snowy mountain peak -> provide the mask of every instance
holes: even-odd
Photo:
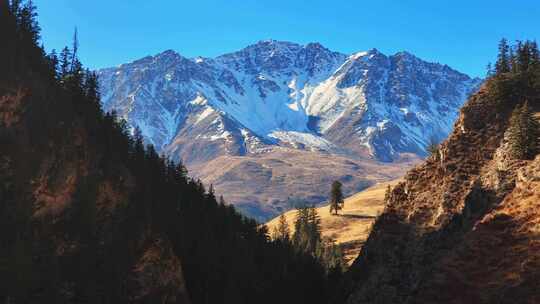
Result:
[[[310,49],[321,49],[326,51],[330,51],[328,49],[323,46],[323,45],[318,42],[310,42],[305,45],[305,48]]]
[[[400,51],[394,54],[395,57],[408,58],[418,59],[419,58],[414,55],[406,51]]]
[[[184,60],[188,60],[177,52],[173,50],[167,50],[165,51],[160,53],[154,56],[154,60],[157,61],[168,61],[170,62]]]
[[[131,124],[140,126],[148,141],[163,151],[173,151],[174,157],[186,158],[187,139],[214,147],[212,152],[197,159],[197,155],[188,157],[195,162],[222,154],[239,155],[278,145],[351,154],[368,154],[380,160],[390,161],[407,152],[423,155],[425,147],[431,137],[444,138],[450,130],[459,107],[480,82],[443,65],[426,62],[404,51],[387,57],[376,49],[347,55],[332,51],[315,42],[304,45],[276,40],[263,40],[238,51],[213,58],[186,58],[171,50],[118,67],[100,71],[104,107],[107,111],[114,109]]]
[[[156,57],[176,57],[180,56],[177,52],[171,49],[170,49],[162,52],[155,56]]]
[[[368,55],[378,55],[378,54],[382,55],[382,53],[376,48],[372,48],[367,51]]]
[[[296,43],[292,42],[275,40],[276,39],[267,39],[265,40],[261,40],[252,45],[251,45],[245,48],[267,47],[276,48],[292,48],[290,47],[296,48],[300,47],[300,45]]]

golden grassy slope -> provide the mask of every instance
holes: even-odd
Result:
[[[384,207],[384,195],[388,185],[395,185],[399,180],[389,182],[379,183],[363,191],[349,197],[345,201],[344,208],[337,217],[329,213],[329,205],[317,208],[318,213],[321,218],[321,227],[323,238],[328,237],[334,239],[344,250],[346,260],[349,265],[359,254],[362,245],[368,237],[372,223],[377,215],[381,212]],[[292,210],[285,213],[292,234],[294,227],[294,223],[296,216],[296,210]],[[270,232],[278,224],[278,218],[275,218],[267,223]]]

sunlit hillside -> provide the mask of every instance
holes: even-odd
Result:
[[[372,223],[377,215],[381,212],[384,207],[384,195],[388,185],[395,185],[399,180],[383,183],[379,183],[365,190],[347,198],[345,201],[344,208],[337,216],[329,214],[329,206],[325,206],[317,208],[318,213],[321,218],[321,229],[323,237],[331,238],[341,245],[344,250],[346,260],[349,265],[359,253],[362,245],[368,237]],[[294,227],[294,223],[296,216],[296,210],[292,210],[285,213],[292,234]],[[267,223],[270,232],[278,224],[278,218],[275,218]]]

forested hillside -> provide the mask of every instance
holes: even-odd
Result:
[[[40,30],[36,20],[36,10],[31,2],[0,0],[0,7],[0,153],[0,289],[0,303],[326,303],[330,283],[323,268],[312,256],[299,252],[279,241],[270,241],[265,228],[240,215],[231,207],[218,200],[211,187],[208,191],[200,182],[190,179],[184,167],[158,155],[152,146],[144,146],[140,133],[131,131],[114,113],[103,113],[100,107],[97,76],[84,68],[77,55],[79,48],[76,35],[72,47],[46,55],[40,44]]]

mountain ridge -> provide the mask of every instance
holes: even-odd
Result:
[[[138,126],[149,143],[174,160],[184,162],[189,169],[197,168],[196,176],[204,165],[221,157],[248,157],[245,161],[282,153],[283,149],[293,151],[305,151],[348,158],[354,162],[396,165],[396,161],[405,155],[426,156],[425,147],[432,139],[441,140],[449,133],[459,108],[468,95],[475,90],[481,80],[471,78],[444,65],[425,62],[407,52],[400,52],[388,57],[375,49],[348,55],[332,51],[317,43],[303,45],[266,39],[238,51],[211,58],[186,58],[174,51],[170,50],[113,68],[100,70],[102,100],[105,111],[114,110],[133,127]],[[271,179],[260,179],[263,184],[252,194],[231,202],[239,204],[268,204],[275,200],[283,202],[300,190],[301,185],[293,185],[277,197],[268,198],[261,191]],[[353,175],[353,181],[344,188],[351,193],[360,191],[359,182],[365,175]],[[321,203],[326,195],[321,183],[313,186],[313,195],[322,198],[309,203]],[[198,175],[204,182],[214,184],[217,190],[224,191],[223,184],[204,175]],[[399,176],[388,176],[374,181],[394,179]],[[338,172],[336,180],[348,174]],[[245,179],[258,179],[253,174]],[[276,178],[290,180],[290,176]],[[242,188],[242,193],[251,190]]]
[[[209,82],[221,81],[235,89],[241,95],[245,94],[245,89],[240,87],[237,77],[230,72],[235,69],[240,70],[257,78],[251,79],[257,85],[262,99],[266,98],[265,90],[277,90],[279,85],[276,81],[268,78],[276,75],[261,75],[264,71],[273,74],[285,70],[286,75],[297,73],[297,68],[306,68],[311,76],[317,71],[322,79],[333,78],[349,73],[336,84],[341,88],[346,88],[354,84],[359,85],[358,80],[353,77],[358,68],[356,61],[367,56],[371,58],[379,56],[417,63],[421,62],[431,66],[440,66],[442,71],[450,71],[455,74],[458,79],[469,79],[473,84],[472,92],[481,80],[477,78],[470,78],[466,75],[458,72],[445,65],[426,62],[406,51],[402,51],[389,56],[384,55],[374,48],[367,51],[358,52],[348,55],[342,53],[331,51],[318,43],[310,43],[303,45],[290,42],[271,40],[262,40],[237,51],[210,58],[199,57],[189,58],[185,57],[173,50],[169,50],[112,68],[100,69],[100,73],[105,79],[101,82],[108,83],[110,71],[117,73],[123,68],[127,68],[139,64],[147,64],[151,61],[166,65],[165,69],[182,65],[182,69],[178,80],[211,81]],[[291,108],[300,106],[308,109],[299,117],[293,117],[293,121],[271,121],[269,126],[260,126],[228,109],[217,106],[216,100],[223,101],[223,96],[218,93],[214,96],[195,95],[191,102],[197,103],[196,99],[200,97],[204,99],[219,112],[227,114],[259,137],[271,140],[271,130],[278,130],[307,132],[311,131],[326,131],[335,121],[328,122],[322,125],[320,130],[313,129],[313,121],[307,121],[320,112],[327,110],[336,104],[311,104],[305,102],[301,105],[292,103],[287,105]],[[210,65],[216,65],[221,73],[217,79],[210,79],[210,75],[200,74]],[[105,99],[104,104],[108,106],[111,90],[102,84]],[[160,149],[163,144],[148,132],[147,138]],[[314,82],[321,82],[321,79],[313,79],[304,79],[304,85]],[[316,64],[326,60],[325,70],[321,72],[321,67]],[[283,100],[295,101],[296,96],[285,96]],[[172,76],[169,72],[164,78],[171,82]],[[311,54],[312,58],[307,62],[301,61]],[[291,94],[303,94],[303,91],[296,91]],[[300,75],[292,75],[297,77],[291,81],[297,81]],[[421,153],[422,149],[418,149],[415,153]],[[189,75],[181,74],[186,71]],[[169,135],[168,141],[172,139]],[[170,128],[172,133],[174,128]]]

